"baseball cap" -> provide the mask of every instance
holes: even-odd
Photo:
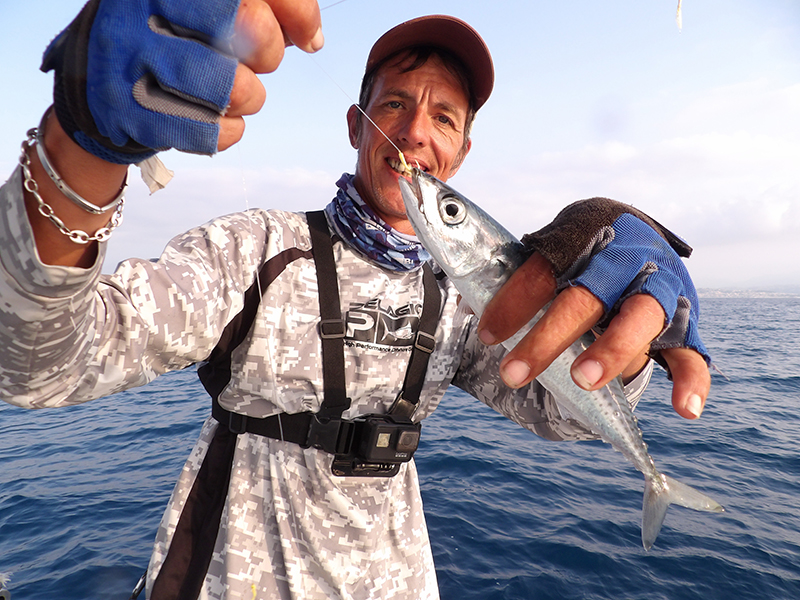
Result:
[[[465,22],[455,17],[444,15],[429,15],[416,18],[402,23],[389,30],[376,41],[371,50],[367,60],[365,75],[369,74],[387,58],[399,51],[416,46],[430,46],[442,48],[453,54],[461,60],[469,73],[471,90],[474,97],[476,110],[486,102],[492,91],[494,80],[494,70],[491,55],[485,43],[477,31]]]

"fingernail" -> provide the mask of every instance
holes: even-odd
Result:
[[[602,364],[594,360],[585,360],[572,367],[572,374],[573,378],[580,387],[587,390],[591,389],[603,376],[604,372]]]
[[[701,414],[703,409],[702,400],[698,394],[693,393],[689,395],[686,401],[685,407],[688,412],[692,414],[695,418],[699,418]]]
[[[321,26],[312,39],[310,45],[312,52],[317,52],[323,47],[324,43],[324,37]]]
[[[494,345],[497,341],[495,337],[491,332],[486,329],[479,329],[478,334],[479,340],[484,344],[488,346]]]
[[[519,360],[511,360],[501,368],[501,376],[503,380],[509,387],[516,388],[520,387],[528,378],[530,374],[530,367],[526,362]]]

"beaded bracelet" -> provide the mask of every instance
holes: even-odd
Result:
[[[97,230],[93,236],[81,230],[70,230],[60,218],[55,214],[54,209],[40,196],[38,183],[33,179],[30,168],[31,161],[29,154],[30,148],[35,144],[40,151],[39,156],[43,156],[41,150],[43,146],[39,132],[37,128],[32,128],[27,133],[27,138],[23,141],[19,160],[24,178],[23,187],[34,196],[38,206],[38,212],[53,223],[60,232],[65,235],[73,242],[79,244],[86,244],[93,241],[101,242],[108,239],[112,231],[122,223],[122,212],[124,205],[124,184],[122,190],[110,207],[116,209],[107,225]],[[69,188],[75,198],[69,198],[89,212],[100,215],[108,209],[97,207],[79,196]],[[63,192],[63,188],[59,185],[59,189]],[[87,206],[95,208],[91,211]],[[75,197],[81,201],[76,202]],[[58,184],[54,178],[54,183]]]

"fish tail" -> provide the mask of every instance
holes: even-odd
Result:
[[[10,592],[6,587],[10,581],[11,575],[10,573],[0,573],[0,600],[10,600]]]
[[[645,550],[649,550],[653,545],[660,531],[668,508],[670,504],[676,504],[696,510],[711,512],[723,512],[724,508],[710,497],[691,487],[663,474],[659,474],[661,481],[657,478],[646,478],[643,506],[642,539]]]

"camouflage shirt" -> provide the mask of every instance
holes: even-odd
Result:
[[[305,214],[258,210],[221,217],[173,239],[157,261],[131,260],[121,263],[113,275],[100,274],[105,245],[92,269],[45,266],[39,262],[25,213],[19,168],[0,191],[0,321],[0,343],[5,350],[0,367],[0,398],[19,407],[40,408],[75,404],[144,384],[163,373],[203,362],[217,345],[227,324],[243,309],[243,296],[263,264],[289,249],[299,249],[299,255],[278,270],[260,300],[255,324],[232,356],[231,380],[218,399],[226,409],[253,417],[318,410],[322,399],[318,289]],[[394,478],[342,478],[331,475],[331,454],[244,432],[232,439],[229,481],[211,558],[202,578],[200,598],[319,599],[438,599],[436,578],[413,459]],[[386,412],[403,383],[415,322],[422,308],[422,270],[401,273],[382,269],[338,241],[334,246],[342,310],[346,322],[345,375],[351,406],[344,417]],[[503,386],[497,371],[503,349],[485,347],[477,340],[475,318],[457,303],[457,291],[441,276],[441,316],[415,421],[431,415],[452,383],[514,421],[547,439],[586,439],[595,437],[561,415],[552,399],[537,383],[516,391]],[[158,531],[148,573],[148,598],[167,557],[182,515],[220,426],[209,417],[176,485]],[[649,368],[627,390],[631,402],[637,401],[649,379]]]

